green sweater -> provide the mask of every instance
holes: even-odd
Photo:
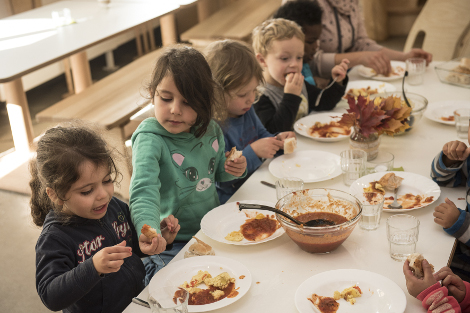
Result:
[[[160,233],[160,221],[171,214],[178,218],[181,228],[175,239],[189,241],[194,234],[199,230],[202,217],[209,211],[219,205],[215,182],[229,181],[238,178],[225,172],[224,166],[225,158],[225,144],[223,134],[216,122],[211,122],[204,136],[196,138],[192,127],[190,133],[171,134],[162,127],[155,118],[147,118],[139,126],[132,137],[132,155],[133,172],[130,187],[130,207],[132,220],[138,233],[144,224],[148,224]]]

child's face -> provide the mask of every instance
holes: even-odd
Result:
[[[226,95],[228,100],[228,113],[229,117],[237,117],[242,115],[249,111],[253,103],[254,103],[257,91],[257,87],[259,83],[257,79],[254,76],[249,83],[241,88],[235,91],[231,91]]]
[[[89,219],[100,219],[106,214],[108,205],[114,193],[114,187],[113,180],[110,174],[110,169],[106,166],[97,166],[92,162],[87,160],[80,166],[79,171],[80,177],[71,187],[65,196],[65,202],[59,201],[58,204],[63,205],[63,212]]]
[[[305,42],[304,57],[303,61],[304,63],[308,63],[312,60],[314,55],[317,51],[319,46],[319,40],[321,33],[322,28],[321,24],[317,24],[319,25],[306,25],[302,26],[302,29],[305,35]]]
[[[303,65],[304,43],[298,38],[294,36],[292,38],[284,40],[277,40],[273,41],[269,50],[266,56],[262,56],[261,54],[257,54],[258,61],[265,68],[266,74],[265,78],[268,83],[282,88],[286,82],[286,76],[290,73],[300,73]]]
[[[157,87],[153,101],[155,108],[155,116],[159,123],[169,132],[173,134],[177,134],[183,132],[189,132],[191,127],[195,122],[198,114],[189,106],[187,101],[180,93],[177,88],[171,75],[165,76]]]

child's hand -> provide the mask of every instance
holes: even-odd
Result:
[[[435,208],[435,212],[433,214],[435,223],[445,228],[450,228],[458,219],[460,215],[460,211],[452,201],[445,197],[445,202],[440,204]]]
[[[462,161],[468,158],[470,154],[470,147],[469,147],[464,143],[460,141],[453,141],[446,143],[442,149],[445,156],[443,159],[445,165],[448,166],[452,165],[454,163],[458,163],[455,161]]]
[[[139,246],[142,253],[149,255],[159,254],[166,250],[166,245],[167,245],[166,241],[162,236],[158,235],[158,237],[154,238],[151,239],[142,234],[141,234],[139,238]]]
[[[250,144],[252,148],[256,155],[260,158],[273,158],[279,149],[283,148],[284,144],[283,141],[279,140],[275,137],[267,137],[258,140]]]
[[[282,132],[280,133],[275,137],[279,140],[284,141],[285,139],[292,138],[296,138],[296,136],[294,132],[292,131],[288,131],[286,132]]]
[[[166,240],[167,244],[172,244],[177,234],[180,229],[179,220],[172,215],[169,215],[169,216],[163,219],[160,224],[160,228],[162,233],[162,237]]]
[[[403,272],[405,276],[406,282],[406,286],[410,295],[416,298],[420,293],[429,287],[433,285],[438,281],[433,275],[432,270],[427,260],[423,260],[422,262],[424,277],[420,279],[414,276],[409,266],[409,260],[405,260],[403,267]]]
[[[114,246],[104,248],[97,252],[92,258],[93,264],[95,268],[99,275],[111,273],[119,271],[121,266],[124,262],[124,259],[132,255],[132,248],[126,246],[126,241],[122,241],[122,242]]]
[[[332,72],[332,76],[333,78],[337,78],[336,82],[342,82],[345,78],[347,74],[348,67],[349,61],[348,59],[343,59],[340,64],[337,65],[333,67]]]
[[[442,281],[442,286],[445,286],[448,290],[450,295],[454,297],[459,303],[462,302],[465,297],[466,293],[466,287],[464,283],[461,278],[453,273],[451,269],[447,267],[444,267],[437,272],[433,274],[437,281]]]
[[[300,73],[291,73],[286,76],[286,82],[284,88],[284,93],[293,94],[299,96],[300,96],[302,89],[304,81],[304,76]]]
[[[225,163],[225,171],[230,174],[238,177],[242,176],[245,171],[247,164],[245,156],[242,155],[241,157],[237,158],[233,161],[228,161],[230,162]],[[228,156],[229,151],[227,151],[225,156]]]

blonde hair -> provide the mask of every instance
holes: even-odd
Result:
[[[267,20],[260,25],[255,28],[252,33],[252,38],[253,48],[255,53],[259,53],[264,56],[267,56],[268,51],[271,47],[273,41],[278,40],[290,39],[296,37],[304,43],[305,36],[300,26],[296,23],[292,21],[281,18]]]
[[[206,59],[212,71],[213,76],[216,82],[218,83],[225,93],[241,88],[250,82],[254,76],[260,83],[264,82],[263,71],[256,58],[251,47],[246,43],[228,39],[214,42],[206,48]]]

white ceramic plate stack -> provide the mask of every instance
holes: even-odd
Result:
[[[338,135],[338,137],[326,138],[314,137],[309,134],[309,130],[317,121],[324,124],[328,124],[332,121],[338,121],[341,119],[342,113],[336,113],[330,112],[332,113],[324,113],[312,114],[304,117],[298,120],[294,125],[294,130],[299,134],[306,137],[317,141],[326,142],[334,142],[343,140],[349,138],[349,135]]]
[[[233,231],[239,231],[241,226],[248,219],[243,211],[251,211],[266,214],[273,215],[276,213],[262,210],[246,210],[240,211],[236,202],[230,202],[213,209],[206,214],[201,221],[201,229],[207,236],[216,241],[223,243],[235,245],[251,245],[263,243],[274,239],[280,236],[286,231],[281,227],[276,230],[274,234],[269,237],[259,241],[251,241],[244,239],[241,241],[230,241],[225,239],[226,236]],[[238,202],[242,203],[266,205],[271,207],[275,207],[275,203],[255,200],[246,200]]]
[[[390,74],[390,76],[384,76],[381,74],[377,75],[373,69],[365,66],[361,65],[358,66],[358,72],[360,76],[376,80],[387,81],[391,81],[403,78],[405,70],[406,70],[406,64],[405,62],[397,61],[391,61],[391,63],[392,69],[394,73]]]
[[[283,155],[272,160],[269,166],[269,170],[273,176],[278,178],[287,177],[296,177],[301,179],[306,183],[323,181],[334,178],[342,174],[340,160],[340,156],[329,152],[313,150],[301,150],[287,155]]]
[[[400,196],[409,193],[416,195],[424,195],[424,197],[428,197],[433,196],[433,201],[410,209],[391,209],[384,205],[384,212],[390,212],[401,213],[425,207],[436,201],[439,197],[441,192],[440,187],[433,181],[429,178],[416,174],[408,172],[393,172],[395,175],[404,178],[398,190],[398,196]],[[363,189],[369,187],[370,182],[377,181],[387,173],[385,172],[378,172],[380,173],[375,173],[364,176],[355,181],[350,187],[350,193],[353,195],[357,193],[363,192]],[[393,192],[386,190],[385,196],[386,198],[394,195]]]
[[[252,282],[252,277],[248,268],[239,262],[228,258],[216,256],[199,256],[181,260],[169,264],[156,273],[150,282],[149,287],[149,292],[150,296],[154,292],[155,288],[166,286],[168,285],[177,287],[186,281],[190,281],[192,277],[196,275],[199,270],[208,271],[214,277],[226,271],[232,277],[236,278],[235,287],[239,294],[233,298],[225,298],[219,301],[210,304],[202,305],[188,305],[188,312],[205,312],[221,308],[231,304],[240,299],[250,289]],[[243,275],[244,279],[240,279]]]
[[[339,269],[320,273],[309,278],[300,285],[297,290],[295,296],[295,302],[297,309],[300,313],[321,312],[307,299],[314,293],[321,296],[329,297],[333,297],[334,291],[342,291],[346,288],[351,287],[355,285],[359,286],[362,292],[362,296],[356,299],[356,303],[353,305],[343,299],[337,300],[340,304],[337,313],[374,313],[378,312],[383,313],[403,313],[406,307],[406,297],[402,289],[395,283],[389,279],[379,274],[363,270],[349,269]]]
[[[444,124],[449,125],[455,125],[455,121],[446,121],[442,119],[448,118],[454,116],[454,111],[460,108],[470,108],[470,101],[460,100],[447,100],[443,101],[433,102],[429,104],[424,114],[424,116],[433,121]]]

